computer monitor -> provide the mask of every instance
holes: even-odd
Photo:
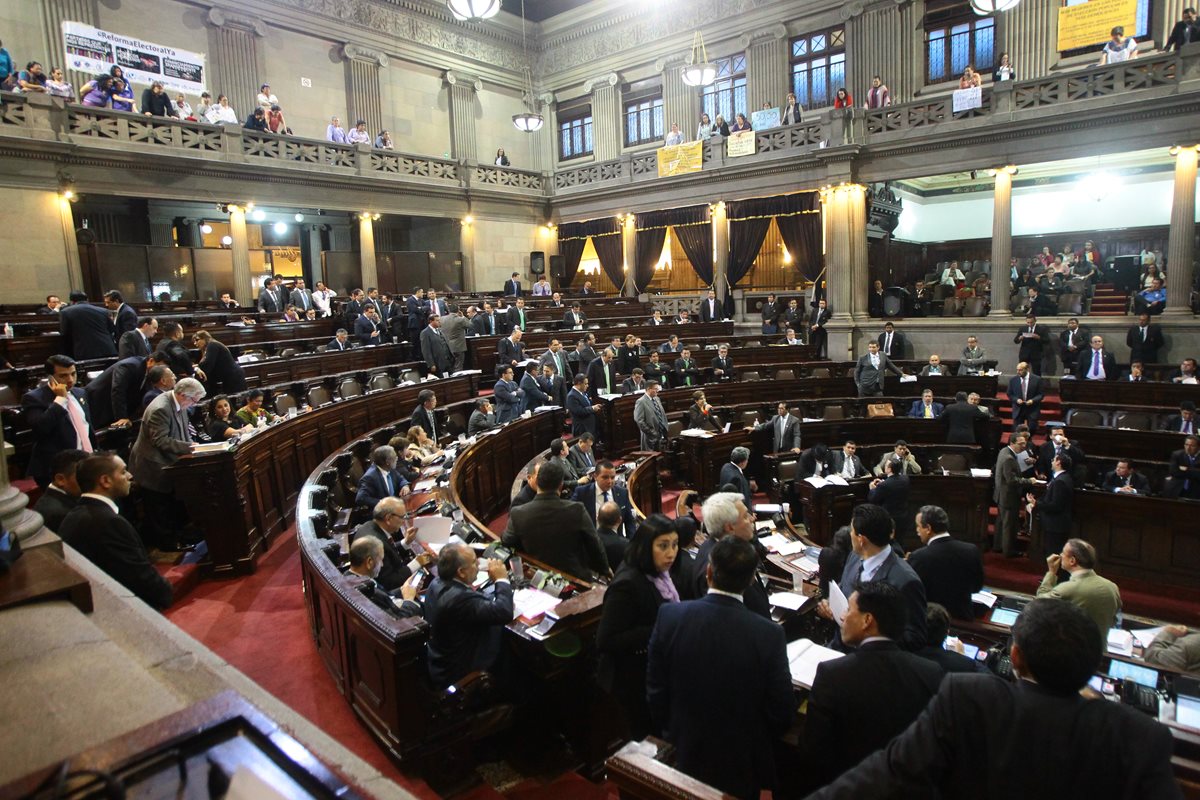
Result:
[[[990,621],[994,624],[1011,627],[1015,622],[1019,615],[1019,611],[1015,609],[1003,608],[995,608],[991,614]]]
[[[1122,680],[1129,679],[1140,685],[1145,686],[1151,689],[1156,689],[1158,684],[1158,672],[1150,667],[1138,665],[1112,658],[1107,673],[1110,677],[1116,680]]]
[[[1176,722],[1180,725],[1195,729],[1200,730],[1200,681],[1188,676],[1180,675],[1175,678],[1174,685],[1177,693],[1176,708]]]

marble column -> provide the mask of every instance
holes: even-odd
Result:
[[[889,88],[893,103],[910,102],[914,97],[915,91],[924,86],[924,31],[922,25],[925,3],[921,0],[903,4],[885,3],[865,10],[862,1],[843,4],[839,12],[841,19],[846,21],[847,53],[847,87],[861,107],[873,76],[878,74]]]
[[[253,284],[250,262],[245,209],[239,206],[229,206],[229,216],[233,273],[233,295],[242,306],[248,307],[254,304],[257,296],[256,288]]]
[[[719,299],[724,303],[729,290],[727,277],[728,267],[729,239],[729,226],[726,207],[724,201],[718,201],[712,208],[711,215],[713,234],[714,262],[713,267],[713,286]]]
[[[63,21],[78,22],[95,27],[99,25],[96,0],[41,0],[44,42],[40,59],[47,74],[55,66],[66,67],[67,62],[61,25]],[[87,72],[67,69],[65,77],[77,90],[94,76]],[[19,62],[22,69],[27,58]]]
[[[1189,300],[1194,278],[1195,199],[1196,191],[1198,151],[1196,146],[1181,147],[1175,157],[1174,187],[1166,264],[1168,272],[1167,293],[1167,304],[1163,315],[1191,315]]]
[[[448,88],[450,124],[453,157],[461,161],[478,162],[475,118],[476,94],[484,88],[480,78],[468,76],[449,70],[443,74],[443,79]]]
[[[257,18],[211,7],[205,18],[209,26],[208,64],[211,77],[208,83],[210,87],[221,87],[212,91],[215,100],[218,93],[227,95],[232,106],[242,119],[248,116],[256,105],[262,73],[257,45],[259,38],[265,37],[267,30],[266,23]]]
[[[622,221],[622,235],[624,282],[620,292],[627,296],[636,296],[636,286],[633,277],[633,270],[636,263],[636,227],[634,215],[630,214]]]
[[[694,137],[700,114],[700,94],[698,89],[684,83],[681,76],[681,69],[686,61],[681,53],[673,57],[658,59],[655,63],[655,68],[662,76],[663,101],[664,105],[664,130],[669,131],[671,123],[678,123],[687,142]]]
[[[59,212],[59,219],[63,238],[64,250],[64,258],[67,268],[69,287],[71,291],[84,291],[84,285],[81,262],[74,221],[72,203],[59,195],[57,201]]]
[[[347,107],[347,130],[360,118],[367,123],[367,129],[373,137],[386,127],[383,118],[380,75],[380,69],[389,66],[388,55],[347,42],[340,51],[345,64]]]
[[[594,159],[598,162],[616,159],[620,156],[622,145],[621,127],[623,118],[618,87],[621,79],[617,73],[613,72],[599,78],[590,79],[583,84],[584,91],[592,96],[591,112],[593,124]]]
[[[991,259],[991,274],[992,288],[990,317],[1006,317],[1011,316],[1009,305],[1011,287],[1010,266],[1012,250],[1012,172],[1004,168],[996,170],[994,190],[994,202]]]
[[[1196,7],[1195,0],[1157,0],[1154,5],[1153,18],[1154,23],[1150,30],[1150,37],[1164,46],[1175,24],[1182,19],[1183,8],[1192,8]]]
[[[780,23],[766,29],[745,34],[739,40],[746,54],[747,68],[747,109],[739,109],[748,115],[762,107],[764,103],[777,107],[784,103],[789,87],[788,31],[785,25]]]
[[[853,315],[866,315],[869,280],[867,261],[866,218],[866,188],[857,184],[841,184],[825,189],[822,194],[826,247],[826,282],[829,305],[834,319],[849,321]],[[829,357],[837,359],[831,348]]]
[[[1022,80],[1046,76],[1058,61],[1057,34],[1058,3],[1021,2],[1011,10],[997,16],[999,21],[997,42],[1004,45],[996,48],[997,61],[1001,52],[1008,52],[1018,79]]]
[[[200,226],[204,220],[197,218],[179,218],[173,222],[178,243],[180,247],[203,248],[203,236]]]
[[[372,214],[364,213],[359,216],[359,243],[361,278],[364,291],[367,287],[378,286],[378,280]]]
[[[10,484],[7,468],[7,462],[13,447],[4,441],[2,426],[0,426],[0,522],[5,530],[12,532],[24,544],[40,533],[47,534],[41,515],[28,507],[29,497]]]

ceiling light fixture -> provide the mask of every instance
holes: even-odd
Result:
[[[446,5],[454,17],[460,21],[483,21],[494,17],[501,9],[501,0],[447,0]]]
[[[206,223],[200,224],[200,230],[202,234],[206,235],[211,234],[213,230],[212,226]]]
[[[970,0],[970,4],[974,12],[980,16],[988,16],[1010,10],[1016,7],[1020,0]]]
[[[519,131],[530,133],[540,130],[544,123],[544,117],[537,112],[538,102],[534,94],[531,70],[529,66],[529,57],[527,44],[524,0],[521,1],[521,17],[523,50],[525,58],[524,72],[525,82],[525,95],[523,99],[527,110],[512,116],[512,122]]]
[[[709,86],[716,80],[718,70],[717,65],[709,61],[707,55],[702,33],[696,29],[694,36],[689,61],[681,68],[681,77],[684,83],[690,86]],[[699,49],[699,59],[696,57]]]
[[[285,222],[280,221],[273,224],[273,230],[275,234],[281,236],[287,233],[288,227]]]
[[[252,220],[258,222],[262,222],[266,217],[265,212],[261,209],[254,209],[251,213]]]

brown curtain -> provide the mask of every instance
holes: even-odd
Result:
[[[675,209],[667,212],[675,241],[679,242],[695,272],[706,286],[712,286],[714,277],[713,248],[713,234],[710,211],[708,205],[699,205],[685,208]]]
[[[789,197],[795,197],[799,210],[788,213],[779,213],[775,218],[782,239],[799,273],[808,280],[814,280],[822,269],[822,230],[819,195],[814,192],[809,192]]]
[[[587,240],[590,236],[602,268],[619,291],[624,284],[622,242],[620,223],[613,217],[574,223],[565,223],[559,226],[559,237],[560,253],[565,256],[567,279],[563,286],[570,286],[576,274]]]
[[[583,231],[583,223],[564,223],[557,228],[559,247],[559,252],[564,258],[564,276],[559,288],[571,287],[580,264],[582,255],[586,246],[587,236]]]
[[[592,233],[592,242],[602,269],[616,288],[618,293],[622,292],[624,284],[623,251],[621,229],[620,223],[611,219],[611,227],[615,230],[605,233]],[[602,220],[592,222],[610,222]]]
[[[770,218],[797,215],[816,217],[819,224],[819,213],[813,213],[814,205],[817,201],[817,192],[805,192],[796,194],[731,202],[727,204],[727,214],[730,224],[730,240],[728,274],[730,288],[734,287],[749,271],[758,255],[770,226]]]
[[[656,212],[640,213],[635,216],[635,229],[636,233],[635,248],[634,281],[637,293],[644,292],[654,279],[655,267],[660,259],[669,225],[667,218],[668,212]]]

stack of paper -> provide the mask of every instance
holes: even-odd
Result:
[[[998,599],[998,596],[985,589],[978,592],[972,593],[971,598],[972,602],[980,604],[990,609],[994,606]]]
[[[1133,644],[1135,640],[1132,633],[1123,629],[1117,628],[1113,628],[1108,631],[1107,640],[1107,647],[1108,651],[1122,655],[1131,656],[1133,652]]]
[[[529,624],[536,624],[546,612],[556,607],[560,602],[559,598],[535,588],[523,588],[516,591],[513,596],[514,612],[513,619],[522,619]]]
[[[789,544],[789,540],[778,533],[773,533],[759,538],[760,543],[770,551],[779,552],[780,548]]]
[[[781,513],[783,509],[781,504],[763,504],[754,504],[753,509],[754,513],[759,514],[772,514]]]
[[[800,639],[787,645],[787,655],[789,662],[790,673],[794,681],[806,688],[811,688],[814,681],[817,668],[820,663],[842,657],[842,653],[816,644],[809,639]]]
[[[1143,648],[1148,647],[1151,643],[1163,629],[1162,627],[1157,627],[1153,628],[1130,631]]]
[[[769,596],[769,602],[773,606],[790,610],[796,611],[803,607],[810,598],[794,592],[779,592]]]
[[[791,562],[793,566],[804,571],[810,575],[816,574],[819,570],[819,565],[818,561],[806,555],[801,558]]]
[[[782,555],[787,556],[802,552],[806,546],[804,542],[799,540],[789,541],[778,548],[778,552]]]
[[[989,469],[970,468],[970,473],[973,478],[990,478],[993,472]]]
[[[715,434],[698,428],[694,428],[681,431],[680,435],[696,438],[710,438]]]

